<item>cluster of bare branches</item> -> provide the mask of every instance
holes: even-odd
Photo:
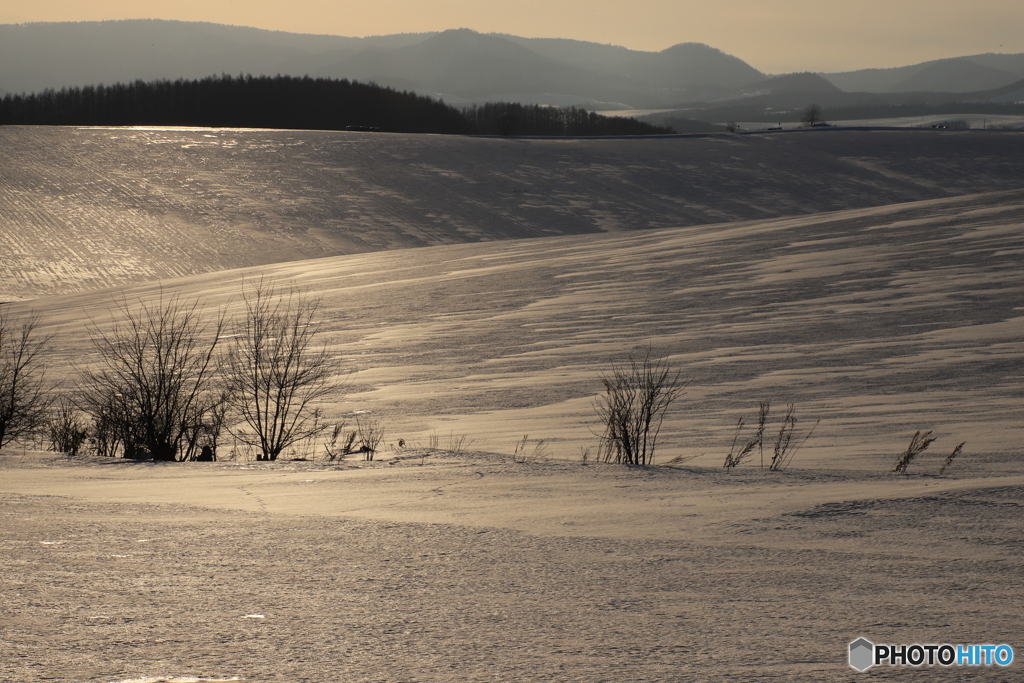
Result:
[[[189,455],[205,416],[218,402],[215,385],[221,364],[217,346],[226,320],[221,313],[210,327],[202,319],[202,309],[196,300],[189,301],[176,296],[165,298],[161,295],[156,301],[132,307],[123,298],[116,303],[117,316],[105,330],[92,323],[92,341],[99,358],[99,368],[85,373],[81,399],[82,407],[121,449],[126,457],[150,457],[159,461],[173,461]]]
[[[72,401],[66,396],[61,396],[54,402],[54,409],[46,421],[46,433],[49,438],[52,450],[74,456],[77,455],[87,440],[89,435],[88,423]]]
[[[30,313],[18,326],[0,307],[0,447],[33,434],[47,436],[53,449],[77,455],[87,444],[96,455],[154,459],[159,461],[214,460],[222,433],[228,429],[237,441],[255,450],[258,460],[274,460],[287,448],[315,438],[326,428],[318,402],[337,387],[335,361],[324,344],[317,344],[319,300],[291,290],[281,293],[261,282],[243,293],[244,313],[231,322],[223,311],[207,317],[199,300],[161,294],[157,298],[132,304],[123,296],[114,303],[104,324],[89,320],[94,362],[81,374],[74,398],[64,394],[53,401],[43,379],[41,353],[52,337],[39,334],[39,315]],[[362,451],[372,456],[384,434],[378,420],[359,427]]]
[[[363,453],[365,461],[372,461],[377,450],[384,436],[384,428],[382,423],[379,419],[373,418],[361,418],[357,417],[357,424],[358,438],[360,443],[359,452]]]
[[[41,362],[41,354],[53,336],[39,334],[40,317],[38,313],[31,313],[17,325],[6,308],[0,308],[0,449],[13,441],[38,432],[46,422],[49,404]]]
[[[319,327],[317,319],[320,303],[318,299],[298,295],[292,291],[281,294],[261,281],[250,291],[244,293],[245,315],[235,325],[227,364],[230,389],[234,398],[235,406],[248,429],[236,430],[235,435],[241,442],[258,447],[258,460],[276,460],[282,451],[294,444],[314,437],[325,429],[317,402],[333,390],[331,380],[335,373],[334,363],[325,345],[314,343]]]
[[[600,376],[606,393],[595,400],[594,407],[605,427],[600,437],[597,459],[604,462],[644,466],[653,464],[657,441],[666,411],[685,389],[687,382],[680,382],[680,371],[673,371],[663,359],[652,359],[650,348],[641,359],[629,355],[625,363],[613,364],[609,372]]]

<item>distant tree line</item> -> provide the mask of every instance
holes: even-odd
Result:
[[[0,101],[0,125],[162,125],[338,130],[378,130],[390,132],[462,134],[547,135],[635,135],[668,133],[672,130],[618,117],[605,117],[577,108],[562,109],[514,104],[489,104],[461,110],[431,98],[359,81],[283,76],[221,76],[194,80],[162,80],[44,90],[36,94],[5,95]]]
[[[463,116],[454,108],[427,97],[355,81],[304,77],[224,76],[195,80],[157,81],[66,88],[25,95],[7,95],[0,102],[0,124],[41,125],[168,125],[339,130],[348,127],[372,127],[395,132],[472,133]]]
[[[670,128],[657,126],[629,118],[604,116],[575,107],[560,108],[514,103],[489,103],[482,105],[475,105],[463,110],[465,116],[478,134],[544,136],[603,136],[669,134],[675,132]]]

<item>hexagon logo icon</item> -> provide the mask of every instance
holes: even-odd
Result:
[[[849,643],[849,665],[859,672],[863,672],[873,665],[873,652],[874,648],[873,643],[862,637]]]

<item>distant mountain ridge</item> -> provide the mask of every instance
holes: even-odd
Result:
[[[453,101],[488,101],[500,93],[548,93],[574,99],[651,106],[692,98],[692,93],[707,88],[736,87],[764,79],[765,75],[737,58],[702,44],[681,44],[655,54],[580,41],[523,38],[458,29],[441,32],[358,38],[296,34],[214,24],[153,20],[0,25],[0,89],[17,93],[67,86],[160,79],[199,78],[220,73],[286,75],[356,79],[435,95]]]
[[[1001,54],[990,53],[977,55],[935,60],[907,66],[887,69],[868,69],[846,72],[820,74],[842,90],[848,92],[894,93],[899,92],[953,92],[962,93],[1001,88],[1024,78],[1024,54]]]
[[[455,105],[506,100],[560,106],[575,105],[595,109],[665,108],[692,102],[714,102],[790,94],[794,98],[813,94],[927,92],[968,93],[1005,87],[1024,78],[1024,55],[987,54],[947,59],[892,69],[871,69],[839,73],[769,76],[736,57],[700,43],[681,43],[656,53],[569,39],[529,38],[500,34],[483,34],[467,29],[361,38],[291,33],[209,23],[156,20],[0,24],[0,94],[32,92],[52,88],[162,79],[196,79],[219,74],[287,75],[355,79],[429,95]]]

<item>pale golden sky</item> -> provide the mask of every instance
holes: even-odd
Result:
[[[525,0],[499,2],[484,0],[199,0],[0,0],[0,23],[152,18],[215,22],[295,32],[358,36],[464,28],[532,37],[560,37],[615,44],[642,50],[660,50],[680,42],[702,42],[734,55],[765,72],[834,71],[907,65],[931,59],[989,52],[1024,53],[1024,0]]]

